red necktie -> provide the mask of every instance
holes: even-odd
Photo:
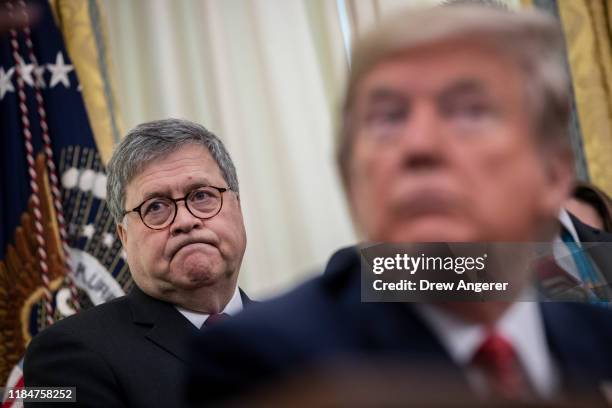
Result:
[[[507,400],[523,400],[531,398],[533,395],[527,379],[523,371],[519,360],[511,343],[506,340],[503,336],[492,332],[487,337],[482,344],[473,357],[472,364],[483,372],[492,397]]]
[[[204,329],[216,324],[221,321],[222,321],[228,317],[229,317],[229,315],[225,313],[218,313],[214,314],[211,314],[206,320],[203,324],[200,330],[204,330]]]

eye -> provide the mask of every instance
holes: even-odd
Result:
[[[383,104],[373,107],[365,116],[367,132],[371,140],[378,142],[384,142],[392,140],[400,134],[401,130],[408,120],[409,113],[405,104],[400,104],[394,103],[392,104]]]
[[[386,107],[388,108],[376,109],[367,115],[367,121],[369,125],[377,126],[384,125],[392,125],[400,123],[404,121],[406,117],[406,109],[399,107]]]
[[[460,121],[461,124],[475,124],[492,117],[494,113],[494,109],[491,103],[482,98],[458,98],[455,100],[451,101],[443,108],[446,117],[452,120]]]
[[[482,117],[486,115],[490,111],[486,105],[482,103],[469,103],[458,107],[455,111],[455,114],[470,118],[477,119]]]
[[[153,214],[154,214],[166,211],[169,207],[169,203],[165,200],[159,199],[152,199],[151,201],[147,203],[144,207],[144,215]]]
[[[211,191],[210,191],[206,189],[201,189],[194,191],[191,196],[191,201],[196,202],[200,202],[208,200],[214,197],[214,196]]]

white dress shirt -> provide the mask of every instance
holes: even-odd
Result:
[[[574,259],[567,245],[566,245],[558,234],[553,241],[553,255],[556,263],[563,269],[579,281],[582,282],[582,279]],[[558,218],[563,227],[565,227],[579,247],[582,248],[582,245],[579,239],[574,225],[569,215],[565,209],[561,209]]]
[[[209,314],[202,313],[189,310],[183,308],[179,306],[176,306],[176,309],[197,328],[200,329],[209,316]],[[236,287],[235,291],[232,297],[221,313],[224,313],[230,315],[234,315],[240,312],[243,308],[243,304],[239,289]]]
[[[535,393],[541,398],[548,399],[553,398],[559,387],[559,378],[556,366],[550,353],[546,340],[543,323],[538,304],[534,302],[515,302],[496,323],[494,331],[510,342]],[[486,338],[489,332],[483,325],[467,322],[431,304],[417,304],[416,310],[437,336],[456,364],[464,369],[469,383],[474,391],[482,395],[487,395],[485,378],[479,370],[475,369],[471,364],[473,357]]]

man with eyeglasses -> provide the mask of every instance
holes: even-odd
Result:
[[[117,225],[117,231],[127,255],[127,260],[135,285],[128,295],[61,321],[42,332],[30,343],[25,360],[25,382],[28,387],[75,386],[78,404],[91,407],[148,406],[181,406],[188,344],[193,336],[215,322],[240,311],[250,300],[237,286],[237,279],[246,244],[246,239],[235,167],[222,142],[202,126],[185,120],[168,119],[141,124],[131,131],[117,147],[108,165],[107,203]]]

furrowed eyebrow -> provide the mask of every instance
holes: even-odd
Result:
[[[200,178],[202,179],[195,180],[184,186],[183,191],[184,194],[186,194],[193,190],[201,187],[213,185],[215,183],[211,183],[207,178]]]
[[[169,189],[161,189],[159,190],[155,189],[145,193],[141,201],[142,202],[146,201],[152,198],[158,198],[162,197],[169,198],[173,198]],[[184,186],[182,190],[184,195],[191,191],[198,188],[211,185],[211,184],[207,178],[200,178],[202,179],[195,180]]]
[[[170,197],[169,191],[167,189],[166,191],[160,190],[154,190],[149,192],[144,195],[141,201],[142,202],[146,201],[152,198],[166,197]]]

